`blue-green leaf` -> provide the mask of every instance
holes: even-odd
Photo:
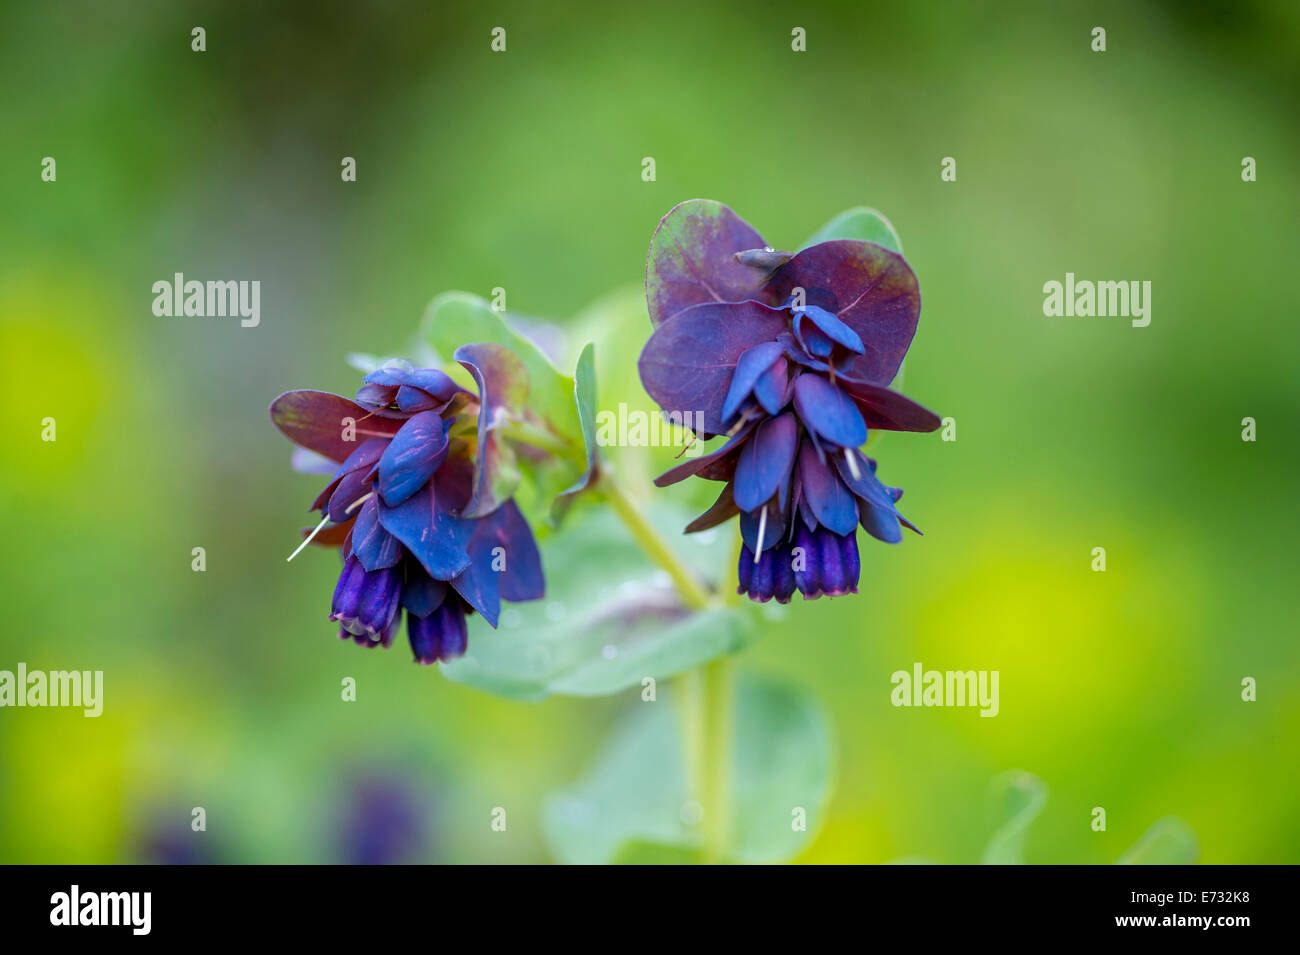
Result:
[[[544,806],[544,832],[553,852],[562,862],[593,864],[636,860],[651,855],[662,859],[695,860],[703,835],[688,806],[679,713],[662,688],[656,702],[638,702],[615,729],[587,774],[571,787],[549,796]],[[832,786],[832,741],[828,718],[819,703],[799,690],[766,680],[743,679],[736,692],[732,824],[727,861],[765,864],[787,860],[798,854],[823,821]]]
[[[591,508],[550,535],[540,545],[547,576],[547,594],[543,600],[508,606],[496,631],[473,623],[467,655],[442,668],[448,678],[515,699],[539,700],[555,694],[594,696],[618,693],[650,677],[660,679],[694,668],[721,654],[741,649],[754,635],[748,607],[719,608],[699,613],[686,612],[666,575],[651,564],[611,511]],[[649,518],[677,548],[679,556],[707,580],[725,571],[731,535],[723,530],[686,536],[679,533],[687,518],[681,511],[662,504],[649,509]]]
[[[1040,778],[1024,771],[1016,770],[998,775],[990,783],[989,794],[998,827],[987,844],[981,858],[981,865],[1024,865],[1024,841],[1028,828],[1041,812],[1047,800],[1047,786]]]
[[[1195,833],[1187,823],[1179,818],[1170,816],[1157,820],[1117,862],[1118,865],[1189,865],[1194,863],[1199,855],[1199,845]]]
[[[446,371],[463,384],[471,384],[464,372],[451,359],[458,347],[472,343],[492,343],[504,346],[517,356],[526,370],[529,382],[528,411],[573,447],[576,455],[581,446],[581,430],[573,400],[573,379],[559,371],[536,343],[513,327],[501,312],[495,311],[484,299],[462,292],[448,292],[436,297],[426,309],[421,334],[423,341],[430,345],[443,363]]]
[[[890,221],[877,210],[866,207],[855,207],[837,215],[823,226],[801,246],[800,250],[822,242],[838,239],[849,239],[867,241],[884,247],[899,254],[903,254],[901,239]]]
[[[573,502],[575,497],[592,486],[597,477],[599,464],[599,452],[596,435],[596,412],[597,390],[593,343],[588,343],[583,349],[576,364],[574,379],[574,401],[579,419],[587,466],[577,481],[559,494],[552,505],[552,519],[557,525]]]

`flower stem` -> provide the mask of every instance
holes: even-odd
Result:
[[[710,865],[726,861],[731,842],[732,776],[733,759],[734,687],[733,661],[729,655],[723,655],[712,660],[700,674],[703,687],[703,734],[700,799],[703,809],[704,861]]]
[[[499,430],[505,437],[528,444],[560,457],[571,457],[574,450],[572,444],[561,437],[545,429],[519,419],[511,419],[502,425]]]
[[[695,574],[669,546],[641,512],[622,487],[611,474],[606,471],[601,473],[598,486],[613,509],[648,556],[661,568],[669,574],[677,588],[684,603],[693,609],[699,610],[708,609],[710,602],[709,596],[697,580]]]
[[[724,654],[704,666],[677,677],[676,686],[682,724],[686,792],[702,809],[703,860],[710,865],[727,860],[731,835],[734,692],[733,662]],[[648,556],[672,577],[684,604],[696,610],[706,610],[715,604],[694,574],[651,525],[621,485],[606,471],[601,474],[599,486],[606,500]],[[723,574],[724,581],[737,558],[734,554]]]

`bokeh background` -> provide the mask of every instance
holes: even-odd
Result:
[[[337,641],[326,616],[337,560],[324,550],[284,563],[318,482],[288,470],[289,446],[267,421],[266,403],[285,388],[355,389],[346,352],[400,353],[434,293],[507,288],[510,308],[566,324],[596,301],[638,284],[656,220],[682,198],[720,198],[786,248],[850,205],[881,208],[898,227],[925,301],[904,390],[957,423],[957,440],[890,434],[878,448],[883,478],[906,488],[906,513],[928,533],[894,548],[864,544],[864,594],[770,615],[742,667],[791,679],[823,699],[836,724],[837,791],[803,862],[882,862],[905,856],[974,863],[991,831],[984,793],[998,772],[1021,767],[1045,779],[1051,796],[1026,845],[1031,863],[1113,863],[1157,818],[1174,814],[1194,829],[1205,863],[1300,862],[1300,652],[1297,648],[1297,261],[1300,257],[1300,7],[1288,0],[1090,4],[878,3],[430,4],[330,2],[305,4],[15,2],[1,12],[0,418],[3,430],[0,668],[105,670],[104,716],[54,709],[0,709],[0,859],[7,862],[212,861],[548,861],[538,821],[543,795],[577,777],[634,695],[509,703],[410,664],[405,647],[373,653]],[[179,270],[191,277],[261,279],[262,323],[153,317],[151,284]],[[891,707],[889,673],[912,665],[1001,671],[1001,713]],[[1153,282],[1152,323],[1043,317],[1041,285],[1065,275]],[[633,366],[605,358],[602,406],[639,390]],[[650,328],[633,316],[614,335],[632,357]],[[489,830],[488,807],[511,806],[508,832]],[[507,27],[507,53],[489,51],[491,27]],[[341,157],[357,157],[358,182],[340,182]],[[207,53],[190,52],[191,27],[207,28]],[[192,806],[207,809],[207,833],[189,831]],[[1091,807],[1107,808],[1108,832],[1090,831]],[[943,156],[958,159],[958,182],[940,182]],[[358,701],[340,702],[342,677],[358,679]],[[1090,51],[1092,27],[1107,28],[1108,52]],[[40,181],[43,156],[57,158],[57,183]],[[792,27],[807,29],[808,52],[790,51]],[[1258,182],[1241,181],[1242,157],[1257,158]],[[1244,676],[1258,680],[1258,702],[1240,700]],[[43,417],[57,419],[57,442],[39,440]],[[193,546],[207,548],[207,572],[191,571]],[[1095,546],[1107,548],[1107,572],[1090,571]],[[1244,416],[1258,421],[1258,441],[1240,440]],[[657,181],[641,181],[645,156],[657,160]]]

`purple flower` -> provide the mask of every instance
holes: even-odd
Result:
[[[876,462],[860,454],[870,429],[931,432],[942,424],[936,415],[890,388],[915,333],[920,304],[917,280],[902,256],[874,243],[843,238],[822,242],[795,253],[776,251],[724,204],[694,199],[676,206],[662,221],[651,244],[646,277],[648,307],[655,330],[640,356],[639,369],[646,390],[664,410],[701,423],[701,437],[725,436],[721,447],[670,469],[655,481],[662,487],[695,475],[727,484],[715,504],[686,528],[688,533],[712,527],[738,514],[743,542],[738,589],[755,600],[787,602],[796,589],[807,599],[857,592],[860,568],[856,539],[858,525],[880,540],[897,543],[903,526],[916,530],[895,508],[902,491],[884,486],[876,477]]]
[[[270,406],[271,419],[292,442],[337,464],[332,478],[310,507],[322,513],[322,522],[307,539],[341,549],[344,564],[333,595],[330,618],[340,625],[339,637],[369,647],[390,645],[405,610],[409,641],[417,663],[452,660],[466,652],[466,616],[476,610],[495,628],[502,600],[521,601],[542,597],[545,585],[539,556],[530,528],[512,499],[495,495],[499,436],[496,432],[498,396],[518,388],[522,372],[517,358],[499,344],[476,344],[461,347],[455,355],[479,383],[479,394],[464,390],[443,372],[394,361],[365,376],[355,401],[325,392],[293,391],[281,395]]]

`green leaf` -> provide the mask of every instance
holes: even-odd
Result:
[[[721,654],[741,649],[753,637],[752,618],[744,605],[692,614],[684,610],[671,583],[645,556],[613,513],[593,507],[549,536],[540,545],[547,576],[547,595],[541,600],[507,606],[496,631],[473,621],[467,655],[442,668],[448,678],[514,699],[539,700],[555,694],[594,696],[618,693],[650,677],[660,679],[691,669]],[[676,547],[678,554],[706,580],[727,573],[732,528],[686,536],[679,532],[686,521],[681,511],[661,504],[649,510],[649,519]]]
[[[981,858],[981,865],[1024,865],[1024,839],[1029,826],[1040,814],[1047,800],[1047,787],[1041,779],[1027,772],[1016,770],[998,775],[990,783],[989,793],[998,827],[987,844]]]
[[[575,461],[582,446],[581,428],[572,397],[574,384],[573,379],[559,371],[536,343],[513,327],[501,312],[496,311],[482,298],[463,292],[448,292],[436,297],[427,308],[423,319],[421,337],[434,349],[444,366],[444,370],[463,383],[469,383],[465,372],[451,360],[458,347],[473,343],[494,343],[508,348],[519,358],[527,373],[529,384],[528,410],[565,441],[572,445]]]
[[[849,239],[867,241],[884,247],[898,254],[903,255],[901,239],[890,221],[877,210],[866,207],[855,207],[837,215],[823,226],[801,246],[800,250],[822,242],[838,239]]]
[[[586,459],[586,467],[578,480],[556,496],[552,506],[551,517],[556,524],[561,520],[577,495],[591,487],[597,477],[599,462],[599,452],[596,436],[596,403],[597,397],[595,363],[592,343],[588,343],[583,349],[576,363],[574,379],[574,399],[580,424]]]
[[[1156,821],[1115,864],[1120,865],[1192,865],[1199,856],[1199,844],[1194,832],[1186,822],[1179,818],[1170,816]]]
[[[577,783],[548,797],[543,808],[544,833],[556,857],[565,863],[594,864],[643,859],[653,854],[661,858],[694,859],[703,838],[699,826],[689,821],[681,729],[677,708],[662,690],[656,702],[638,702],[616,727],[587,774]],[[736,698],[731,849],[728,862],[769,863],[791,859],[803,848],[823,819],[832,789],[832,738],[827,716],[819,703],[802,691],[773,681],[745,678],[738,683]],[[801,814],[806,815],[806,830],[793,824]]]
[[[611,861],[614,865],[696,865],[704,863],[704,855],[701,850],[672,845],[636,840],[624,844]]]

